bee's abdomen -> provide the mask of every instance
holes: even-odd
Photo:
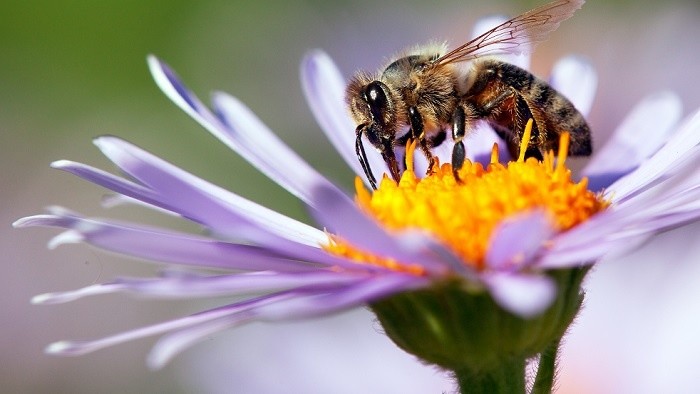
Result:
[[[518,91],[538,111],[544,115],[544,120],[546,124],[548,145],[552,148],[558,147],[559,136],[563,132],[570,132],[569,155],[578,156],[586,156],[592,154],[592,147],[589,127],[584,117],[568,99],[545,82],[527,71],[509,63],[497,62],[502,82]]]

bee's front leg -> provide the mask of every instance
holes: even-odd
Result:
[[[359,161],[367,179],[373,189],[376,190],[377,188],[377,182],[373,174],[361,139],[363,134],[368,126],[365,124],[360,124],[356,129],[356,139],[355,148],[357,157]]]
[[[430,150],[431,146],[426,138],[425,133],[423,120],[421,115],[417,108],[413,106],[410,106],[408,112],[411,129],[411,134],[413,138],[417,140],[421,149],[429,164],[427,173],[431,173],[436,162]]]

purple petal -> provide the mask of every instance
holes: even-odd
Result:
[[[542,258],[538,263],[538,267],[546,269],[557,269],[575,267],[594,263],[603,258],[611,258],[624,255],[639,249],[643,245],[654,235],[660,231],[685,224],[691,221],[696,221],[700,215],[700,209],[693,211],[672,214],[640,223],[641,227],[632,227],[625,230],[616,231],[610,236],[598,239],[591,243],[584,242],[576,244],[569,244],[564,247],[556,247]]]
[[[679,98],[671,93],[664,92],[647,97],[634,108],[617,129],[611,138],[606,144],[591,160],[583,171],[584,176],[590,177],[590,186],[593,191],[609,185],[615,180],[614,175],[628,173],[659,149],[676,127],[681,115],[681,103]]]
[[[530,318],[542,313],[546,308],[550,306],[556,295],[557,289],[553,281],[549,277],[538,275],[530,275],[510,273],[496,273],[494,274],[486,275],[483,279],[495,301],[505,309],[524,318]]]
[[[380,277],[374,277],[340,289],[318,293],[312,292],[306,294],[299,292],[290,297],[278,301],[261,304],[246,309],[244,313],[208,321],[177,332],[165,337],[158,342],[149,356],[149,367],[160,368],[182,350],[212,333],[252,320],[282,320],[304,318],[326,315],[370,302],[379,298],[402,291],[413,289],[427,285],[427,279],[408,275],[391,274]]]
[[[575,56],[568,56],[561,59],[555,64],[550,77],[550,84],[572,102],[576,108],[586,117],[590,112],[594,99],[598,81],[597,74],[594,68],[590,63],[579,57]]]
[[[631,242],[639,236],[646,233],[650,234],[648,225],[654,218],[654,214],[647,211],[637,215],[634,206],[621,210],[614,206],[596,215],[587,221],[569,230],[554,237],[551,246],[538,263],[539,267],[547,268],[573,266],[592,263],[613,250],[620,249],[627,242]]]
[[[366,304],[379,298],[403,291],[425,286],[427,279],[408,275],[391,274],[385,276],[368,279],[342,289],[318,293],[312,292],[308,294],[298,293],[292,297],[250,309],[248,314],[243,317],[225,318],[212,321],[171,334],[158,342],[149,356],[149,366],[158,368],[165,364],[176,354],[192,344],[213,333],[242,323],[248,320],[280,320],[295,319],[321,316],[340,311],[353,307]]]
[[[562,248],[555,248],[544,255],[537,263],[537,267],[544,269],[556,269],[578,267],[584,265],[589,265],[595,263],[608,254],[630,245],[639,245],[635,242],[638,238],[630,237],[619,238],[611,240],[601,237],[593,243],[581,243],[568,245]]]
[[[213,334],[245,323],[251,320],[251,316],[246,315],[235,315],[206,322],[171,333],[158,340],[150,352],[147,358],[147,364],[150,369],[157,370],[161,369],[168,363],[178,354],[187,348]]]
[[[608,188],[609,193],[612,195],[615,201],[621,201],[653,183],[666,174],[680,163],[687,159],[689,155],[693,154],[693,150],[700,142],[700,111],[696,111],[693,115],[688,118],[672,136],[667,143],[656,152],[653,156],[643,163],[633,172],[616,182]]]
[[[617,211],[627,219],[642,220],[646,217],[661,214],[676,207],[693,201],[700,181],[700,168],[696,165],[700,160],[700,146],[694,148],[687,155],[674,163],[674,167],[668,168],[667,172],[627,197],[616,201],[615,207]]]
[[[249,153],[246,159],[277,183],[299,198],[307,204],[313,203],[311,192],[318,185],[329,187],[336,187],[300,157],[285,144],[244,105],[237,99],[224,93],[215,93],[213,97],[213,104],[217,115],[226,126],[225,133],[221,138],[224,143],[228,140],[234,140],[243,147]]]
[[[318,188],[314,193],[315,205],[320,208],[310,212],[318,222],[332,233],[338,235],[358,248],[386,257],[392,257],[402,262],[418,264],[435,274],[440,274],[446,271],[448,264],[437,257],[429,250],[418,251],[404,243],[400,242],[396,236],[388,233],[373,220],[364,213],[343,194],[339,194],[335,189]],[[409,236],[414,237],[415,233]]]
[[[310,188],[317,182],[328,183],[328,181],[302,160],[275,136],[245,107],[232,98],[221,94],[216,95],[215,100],[219,117],[213,115],[208,109],[195,95],[184,86],[176,74],[169,67],[154,56],[148,56],[149,67],[156,83],[171,100],[221,141],[235,151],[277,183],[301,199],[306,202]],[[288,168],[294,168],[296,171],[283,171]],[[266,150],[272,150],[272,155]]]
[[[315,317],[337,312],[353,307],[366,304],[373,301],[399,292],[425,287],[431,282],[426,278],[405,274],[391,273],[390,274],[374,276],[342,289],[336,289],[332,291],[319,294],[300,295],[278,303],[270,304],[255,309],[256,319],[263,320],[280,320]]]
[[[122,292],[160,298],[185,298],[227,296],[235,296],[273,292],[291,289],[332,289],[338,287],[343,287],[367,278],[367,274],[355,274],[346,272],[324,271],[287,273],[271,272],[239,273],[237,274],[209,276],[193,275],[182,275],[158,278],[128,278],[118,279],[110,283],[98,284],[71,291],[41,294],[32,299],[33,304],[54,304],[70,302],[89,296]]]
[[[270,214],[269,222],[280,235],[287,233],[287,237],[312,245],[315,241],[307,235],[316,236],[319,241],[322,234],[317,230],[312,228],[309,234],[302,236],[303,232],[310,228],[303,224],[297,228],[295,221],[287,223],[290,219],[226,191],[220,190],[219,197],[205,196],[211,201],[213,209],[229,210],[228,214],[219,216],[210,214],[208,210],[193,210],[189,208],[188,201],[180,199],[178,195],[160,195],[140,185],[89,166],[64,160],[51,164],[55,168],[60,169],[71,173],[89,181],[144,203],[177,215],[181,214],[196,222],[211,228],[220,234],[233,238],[244,239],[258,233],[246,230],[252,226],[251,221],[258,221],[257,226],[264,228],[266,220],[259,220]],[[283,230],[286,224],[292,225],[287,230]],[[202,206],[206,206],[206,202],[201,202]]]
[[[172,69],[153,55],[147,57],[148,66],[156,83],[166,96],[172,100],[175,104],[201,125],[215,135],[218,134],[223,127],[218,120],[208,109],[181,81]],[[238,151],[237,146],[234,150]]]
[[[582,260],[576,260],[571,263],[576,264],[580,264],[590,262],[605,254],[610,248],[610,240],[621,229],[637,222],[633,219],[629,219],[624,213],[621,213],[613,207],[605,211],[597,214],[585,222],[565,232],[556,235],[552,240],[551,246],[538,263],[538,266],[543,266],[548,264],[553,260],[553,256],[568,253],[575,250],[574,254],[586,257]]]
[[[182,199],[180,195],[166,195],[162,197],[148,190],[117,177],[83,165],[77,165],[67,162],[58,167],[101,185],[126,194],[134,198],[152,202],[160,207],[178,212],[184,211],[192,220],[206,225],[206,221],[222,221],[214,229],[218,234],[238,239],[245,239],[303,260],[310,261],[354,269],[360,269],[372,271],[382,271],[382,268],[357,264],[349,260],[332,256],[319,249],[318,245],[328,242],[326,235],[318,230],[295,221],[234,194],[212,185],[203,185],[204,189],[214,195],[201,195],[215,206],[221,205],[221,208],[230,210],[227,217],[213,217],[206,211],[190,210],[190,201]],[[82,242],[81,238],[71,240],[66,237],[65,241],[74,242]],[[187,179],[183,183],[188,184],[193,180]],[[202,207],[207,208],[207,203],[202,202]],[[309,234],[303,234],[307,229],[311,230]],[[195,183],[204,181],[195,178]],[[185,172],[177,168],[179,172]]]
[[[112,208],[122,206],[133,205],[153,210],[160,213],[168,216],[172,216],[176,217],[181,218],[182,216],[176,213],[131,197],[121,194],[112,194],[103,196],[100,202],[103,208]]]
[[[234,244],[211,239],[169,232],[161,229],[141,227],[130,224],[103,222],[85,218],[56,209],[51,215],[38,215],[21,219],[14,223],[15,227],[46,226],[69,228],[70,230],[55,237],[50,243],[51,248],[67,243],[87,242],[104,249],[135,257],[187,265],[246,270],[274,270],[286,272],[312,269],[316,265],[335,266],[361,272],[376,272],[388,270],[382,267],[367,265],[329,254],[316,246],[310,246],[279,238],[270,235],[269,242],[262,242],[269,247]],[[143,239],[151,239],[151,244],[144,244]],[[185,238],[191,238],[190,244],[183,242]],[[179,247],[185,250],[179,253]]]
[[[444,273],[452,275],[456,274],[468,281],[479,282],[479,277],[478,272],[473,268],[477,264],[470,264],[457,255],[450,249],[430,234],[422,230],[413,229],[415,230],[406,230],[398,234],[394,234],[394,238],[405,253],[411,253],[417,256],[430,254],[429,259],[420,259],[423,263],[423,267],[431,267],[427,269],[433,275],[438,276]],[[435,261],[432,266],[428,263]]]
[[[259,228],[285,238],[311,245],[317,245],[327,239],[323,232],[266,208],[201,179],[127,142],[114,137],[102,137],[95,140],[95,144],[102,150],[105,155],[124,171],[155,191],[162,207],[179,212],[184,216],[203,224],[220,234],[240,237],[247,234],[252,235],[251,228],[245,224],[253,223]],[[128,194],[136,199],[140,196]]]
[[[624,250],[639,239],[644,239],[660,231],[685,224],[698,218],[700,211],[700,189],[697,185],[697,179],[688,180],[680,175],[680,182],[675,185],[669,181],[659,185],[655,189],[638,196],[595,216],[588,221],[554,238],[550,249],[537,265],[544,268],[553,268],[579,265],[585,262],[593,262],[610,253]],[[645,195],[658,189],[659,192],[649,197]],[[689,166],[695,167],[691,159]]]
[[[105,284],[98,284],[92,285],[79,289],[71,291],[39,294],[31,298],[31,303],[35,305],[45,305],[67,303],[82,298],[95,295],[116,293],[124,290],[124,285],[117,283],[107,283]]]
[[[374,300],[399,292],[425,286],[427,281],[423,278],[406,275],[388,275],[388,276],[372,278],[333,292],[315,293],[306,294],[298,293],[291,297],[249,308],[243,313],[212,320],[181,330],[163,338],[155,345],[148,359],[149,366],[156,369],[162,367],[178,353],[188,347],[207,336],[219,331],[253,320],[280,320],[295,319],[321,316],[340,311],[360,305],[364,305]]]
[[[54,343],[48,346],[45,351],[50,354],[65,356],[74,356],[83,355],[101,349],[144,337],[160,334],[201,324],[212,320],[237,316],[243,320],[249,317],[243,313],[260,306],[283,300],[291,296],[286,293],[270,295],[210,310],[193,315],[164,322],[121,333],[93,341],[62,341]]]
[[[697,221],[700,217],[700,207],[696,200],[695,208],[687,208],[683,211],[670,213],[656,218],[648,223],[647,226],[649,232],[659,232],[663,231]]]
[[[345,103],[345,90],[346,82],[332,60],[324,51],[315,50],[308,53],[302,61],[301,70],[301,77],[302,87],[309,107],[325,134],[344,160],[353,171],[364,179],[364,173],[354,150],[355,142],[355,125],[350,118]],[[371,168],[375,169],[386,169],[384,162],[375,150],[370,148],[367,153]]]
[[[592,233],[615,228],[632,227],[638,227],[655,216],[662,215],[683,207],[690,203],[694,203],[698,198],[700,175],[697,164],[700,159],[700,147],[696,147],[692,153],[683,158],[681,163],[676,163],[678,167],[670,169],[667,173],[626,198],[615,201],[616,194],[612,194],[613,206],[604,212],[596,215],[589,221],[571,230],[570,232],[585,231]]]
[[[125,195],[151,205],[158,207],[167,211],[175,213],[171,207],[167,206],[157,194],[140,184],[125,179],[96,168],[87,165],[66,160],[61,160],[51,163],[51,167],[57,169],[68,172],[90,182],[101,186],[120,194]]]
[[[700,204],[697,199],[698,195],[693,203],[694,207],[684,207],[670,211],[664,212],[660,212],[644,221],[640,221],[639,225],[619,231],[615,234],[617,238],[626,239],[638,237],[642,237],[656,234],[663,231],[682,226],[691,222],[697,221],[700,216]]]
[[[537,210],[514,217],[500,224],[494,232],[489,245],[486,257],[486,265],[493,270],[501,270],[506,271],[517,270],[531,263],[535,256],[542,248],[545,242],[550,239],[554,232],[550,218],[545,211]]]
[[[224,295],[241,295],[255,293],[270,292],[291,289],[325,289],[330,290],[358,282],[366,278],[368,274],[355,274],[347,272],[322,271],[314,272],[283,273],[273,272],[262,272],[226,275],[208,276],[193,276],[138,280],[121,279],[116,282],[125,285],[127,291],[150,296],[175,298],[182,297],[205,297]]]
[[[110,222],[73,216],[51,214],[26,217],[15,222],[14,227],[44,226],[70,229],[67,235],[60,235],[51,244],[52,248],[64,243],[85,242],[106,250],[141,259],[200,267],[206,267],[261,271],[265,270],[294,271],[313,269],[313,265],[294,260],[289,256],[256,246],[235,244],[212,240],[207,238],[155,228],[125,223]]]
[[[659,195],[658,202],[648,207],[640,212],[634,212],[633,218],[638,222],[636,226],[630,226],[632,231],[648,229],[648,231],[659,231],[659,223],[669,223],[665,226],[676,226],[676,223],[668,222],[677,215],[683,217],[696,211],[700,206],[700,187],[697,182],[700,181],[700,177],[695,177],[694,184],[691,188],[671,193],[667,196]]]

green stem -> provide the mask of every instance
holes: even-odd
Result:
[[[554,386],[557,364],[557,355],[560,343],[558,340],[549,345],[541,354],[536,377],[531,394],[547,394],[551,393]]]
[[[518,359],[507,362],[500,363],[499,368],[494,370],[484,371],[460,370],[455,372],[455,376],[459,385],[460,394],[484,394],[499,393],[510,394],[525,393],[525,359]]]

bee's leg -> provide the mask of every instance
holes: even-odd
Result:
[[[525,154],[525,158],[533,157],[540,161],[544,158],[538,147],[539,145],[541,124],[539,118],[535,116],[531,106],[524,96],[511,87],[504,90],[497,96],[479,108],[479,116],[487,119],[507,101],[513,101],[514,107],[512,125],[507,131],[497,124],[492,124],[500,137],[504,139],[513,158],[518,158],[521,141],[525,126],[529,119],[533,119],[533,125],[531,133],[531,137]]]
[[[539,142],[541,137],[540,132],[540,123],[534,114],[530,105],[526,99],[521,94],[516,94],[515,99],[515,106],[516,112],[512,132],[515,138],[508,139],[510,153],[514,158],[518,158],[521,141],[525,127],[529,119],[533,119],[533,123],[530,136],[525,153],[525,159],[532,157],[540,161],[543,161],[543,155],[539,148]]]
[[[404,135],[400,137],[395,140],[395,144],[396,146],[405,147],[408,141],[412,139],[413,137],[411,132],[409,131],[404,134]],[[404,158],[400,161],[402,166],[401,170],[404,171],[407,169],[406,156],[404,153]]]
[[[423,122],[422,117],[416,107],[411,106],[413,107],[409,107],[409,118],[411,126],[411,133],[413,137],[417,140],[422,151],[429,163],[428,169],[427,171],[428,173],[432,172],[435,160],[430,150],[430,147],[425,137],[424,125]]]
[[[357,156],[363,169],[368,181],[373,189],[376,190],[377,188],[377,183],[375,178],[371,170],[363,144],[361,139],[363,131],[366,125],[364,124],[357,127],[356,132],[356,140],[355,147]]]
[[[464,101],[456,107],[452,117],[452,136],[454,143],[451,162],[454,177],[459,182],[461,181],[458,173],[464,163],[466,156],[466,150],[463,141],[466,135],[473,127],[475,121],[483,118],[484,116],[472,102]]]
[[[397,160],[393,148],[391,141],[387,140],[383,143],[383,148],[381,152],[382,157],[389,168],[390,173],[395,182],[399,182],[401,178]]]
[[[460,183],[458,172],[464,164],[466,152],[463,141],[462,141],[466,133],[466,116],[464,107],[462,105],[458,105],[453,114],[452,125],[452,135],[454,142],[451,161],[453,174],[456,181]]]
[[[533,108],[526,98],[512,87],[505,90],[494,99],[486,104],[480,109],[485,117],[487,117],[507,100],[512,100],[514,104],[514,110],[512,124],[512,128],[508,130],[509,136],[502,130],[498,133],[506,142],[509,152],[513,158],[517,158],[519,154],[521,142],[525,127],[529,119],[533,119],[533,123],[530,140],[526,149],[525,158],[533,157],[539,161],[543,160],[543,156],[539,148],[541,121],[534,114]]]
[[[411,132],[407,132],[407,133],[400,137],[395,140],[395,144],[398,146],[400,146],[405,147],[405,146],[409,140],[414,138]]]
[[[441,129],[440,131],[429,139],[427,141],[428,147],[433,148],[439,146],[446,140],[446,131],[445,129]]]
[[[497,78],[498,72],[498,68],[503,62],[498,62],[490,61],[491,66],[483,68],[480,67],[480,71],[474,74],[475,79],[464,96],[472,96],[477,95],[485,90],[489,83],[490,82]]]
[[[429,149],[436,147],[442,144],[446,139],[447,134],[445,129],[441,129],[440,131],[429,138],[424,138],[426,144]],[[408,132],[394,141],[397,146],[405,146],[410,139],[414,139],[412,132]],[[406,158],[404,155],[404,159],[402,162],[404,171],[407,167]]]

